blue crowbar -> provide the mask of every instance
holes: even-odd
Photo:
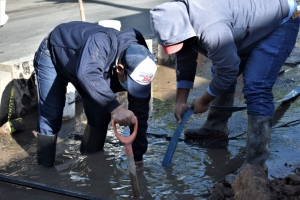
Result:
[[[178,124],[168,146],[165,156],[163,160],[162,165],[166,167],[170,165],[171,161],[175,151],[180,135],[183,129],[184,125],[188,118],[192,115],[194,111],[192,108],[188,108],[185,112],[182,117],[182,120],[180,124]]]

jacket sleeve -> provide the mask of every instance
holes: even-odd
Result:
[[[202,36],[202,45],[207,51],[207,57],[211,60],[213,65],[215,69],[215,73],[213,78],[209,86],[209,92],[214,96],[219,96],[229,88],[231,84],[235,81],[238,74],[239,70],[240,59],[237,53],[237,49],[236,45],[234,41],[233,31],[231,26],[225,22],[223,22],[214,25],[206,29]]]
[[[110,55],[111,46],[111,42],[109,37],[104,33],[97,33],[88,38],[81,52],[77,66],[77,76],[80,83],[83,88],[91,98],[98,102],[99,106],[104,107],[109,113],[121,104],[116,100],[116,95],[111,91],[109,81],[105,76],[107,70],[108,72],[107,66],[109,67],[111,63],[107,63]]]
[[[143,158],[143,154],[146,153],[148,145],[148,141],[146,135],[147,130],[148,126],[149,110],[150,92],[148,98],[138,98],[134,97],[128,93],[128,103],[129,101],[128,109],[132,111],[135,115],[137,117],[138,123],[138,130],[137,135],[132,145],[133,148],[134,158],[135,161],[141,161]],[[130,129],[131,133],[132,133],[134,126],[131,126]]]
[[[198,54],[196,51],[194,51],[190,45],[184,44],[183,48],[177,53],[176,54],[176,80],[177,88],[191,89],[193,88],[196,71]]]

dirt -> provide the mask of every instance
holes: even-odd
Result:
[[[7,166],[13,167],[11,166],[18,166],[23,163],[24,165],[26,162],[26,165],[31,164],[37,164],[36,159],[36,139],[35,141],[36,134],[33,132],[29,132],[25,131],[23,132],[19,132],[15,133],[12,135],[8,133],[6,134],[0,134],[0,156],[1,154],[0,161],[0,169],[4,171]]]
[[[283,178],[275,178],[270,180],[265,173],[262,168],[255,166],[246,165],[242,171],[236,177],[235,181],[231,184],[230,184],[224,180],[222,180],[214,185],[211,189],[211,194],[208,200],[254,200],[252,199],[261,200],[300,200],[300,168],[297,169],[294,174],[290,174]]]
[[[24,124],[24,127],[19,127],[18,131],[11,134],[6,131],[1,131],[5,124],[3,124],[0,129],[0,171],[4,172],[6,168],[9,167],[11,168],[15,166],[30,166],[37,165],[36,150],[37,150],[36,139],[36,121],[38,113],[37,114],[37,109],[33,109],[33,111],[27,115],[22,117],[22,124]],[[66,138],[65,134],[61,133],[62,138],[58,138],[58,144],[60,144],[65,136]],[[64,124],[71,123],[76,119],[64,122]],[[57,151],[61,151],[58,145]]]

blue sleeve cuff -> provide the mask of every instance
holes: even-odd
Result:
[[[192,81],[188,81],[185,80],[181,81],[180,81],[176,83],[177,88],[189,89],[193,89],[193,87],[194,83]]]
[[[217,97],[216,96],[218,95],[213,94],[208,86],[207,91],[211,96]]]

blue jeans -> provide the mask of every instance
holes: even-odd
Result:
[[[34,65],[38,87],[38,92],[39,98],[38,107],[39,115],[37,125],[37,131],[42,134],[50,135],[57,134],[61,128],[62,122],[63,111],[65,103],[66,97],[65,98],[68,82],[69,82],[55,67],[51,59],[49,50],[47,46],[48,39],[46,37],[40,45],[39,48],[35,54]],[[85,112],[88,120],[88,124],[93,127],[106,126],[110,123],[110,114],[106,110],[102,108],[94,101],[90,98],[84,90],[80,86],[73,83],[73,84],[80,95],[83,102]]]
[[[39,115],[37,125],[37,131],[42,134],[50,135],[57,134],[61,128],[62,122],[63,109],[65,104],[65,100],[66,88],[68,83],[61,74],[57,72],[54,66],[50,57],[50,53],[47,46],[47,41],[46,37],[40,45],[38,50],[35,54],[34,62],[34,66],[36,75],[38,92],[39,98],[38,107]]]
[[[255,116],[268,116],[273,117],[275,108],[273,101],[274,97],[272,91],[273,86],[275,83],[279,72],[284,63],[293,49],[295,44],[299,29],[300,19],[298,17],[294,19],[290,19],[273,32],[259,42],[251,51],[246,58],[241,59],[241,63],[239,68],[239,75],[243,73],[243,81],[244,85],[243,89],[243,93],[246,100],[248,114]],[[237,82],[235,81],[223,94],[231,94],[235,92]],[[214,70],[212,66],[212,74]]]

